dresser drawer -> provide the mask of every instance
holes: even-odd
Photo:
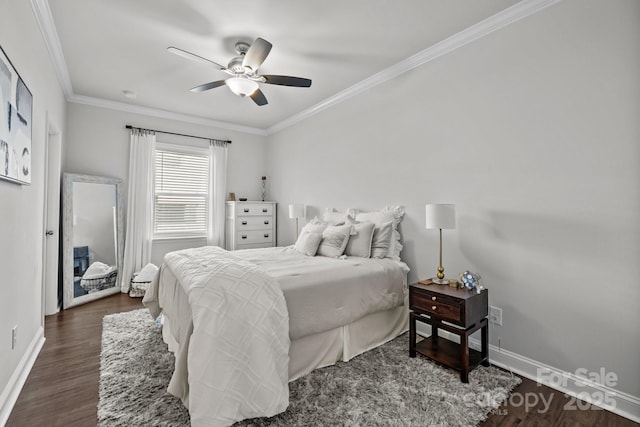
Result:
[[[237,219],[237,231],[254,230],[271,230],[273,226],[273,218],[270,216],[252,216],[242,217],[242,216]]]
[[[432,314],[456,324],[460,324],[463,322],[462,315],[462,302],[454,298],[449,298],[445,296],[432,294],[425,292],[419,292],[415,291],[410,293],[410,309],[424,312],[428,314]]]
[[[273,242],[273,234],[270,229],[265,231],[253,230],[249,230],[245,231],[241,231],[237,232],[236,237],[237,245],[248,244],[265,243],[269,243]]]
[[[237,205],[237,214],[238,218],[245,216],[252,216],[257,215],[268,216],[272,216],[273,212],[273,204],[261,204],[243,203]]]

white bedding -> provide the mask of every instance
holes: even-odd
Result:
[[[286,302],[285,314],[289,327],[281,326],[298,348],[309,340],[319,342],[314,337],[326,337],[340,332],[342,326],[357,323],[380,312],[396,313],[404,320],[404,308],[407,266],[401,262],[385,259],[307,257],[288,247],[241,250],[229,253],[216,248],[201,248],[189,250],[188,256],[199,258],[193,265],[201,265],[204,270],[193,269],[187,276],[199,277],[206,276],[207,287],[213,285],[217,280],[202,273],[211,269],[205,256],[225,254],[258,274],[262,274],[277,284]],[[228,309],[229,301],[215,296],[211,302],[201,298],[201,288],[190,294],[174,265],[166,259],[159,281],[154,281],[143,301],[155,317],[161,311],[165,314],[171,336],[166,337],[167,342],[175,344],[176,365],[169,389],[170,393],[182,398],[190,411],[193,425],[215,425],[211,423],[227,405],[228,399],[239,400],[231,406],[239,407],[247,404],[255,411],[255,399],[242,392],[229,396],[210,395],[206,387],[196,392],[193,381],[216,385],[219,373],[228,371],[235,366],[219,366],[209,355],[215,345],[206,341],[211,337],[200,334],[196,325],[200,322],[215,324],[215,320],[200,318],[205,314],[209,317],[212,306],[214,318]],[[241,414],[243,418],[275,415],[272,411],[266,412],[262,407],[262,414]],[[241,419],[224,413],[220,420]],[[248,363],[245,357],[236,357],[239,365]],[[338,360],[341,350],[335,347],[336,356],[328,360]],[[242,333],[235,325],[232,333],[240,337]],[[194,377],[193,363],[199,366],[197,377]],[[235,365],[232,357],[225,362]],[[400,328],[407,321],[400,320]],[[394,335],[401,330],[395,327]],[[283,375],[281,369],[276,377]],[[237,354],[244,355],[244,349]],[[238,308],[238,316],[243,308]]]
[[[319,256],[311,257],[302,255],[292,247],[273,247],[271,248],[239,250],[232,253],[236,256],[259,266],[266,272],[277,279],[285,298],[290,319],[289,332],[291,340],[351,323],[365,315],[403,305],[406,273],[409,269],[403,263],[389,259],[368,259],[357,257],[338,259]]]
[[[184,358],[182,352],[187,351],[188,388],[181,379],[172,382],[179,386],[180,396],[190,412],[192,426],[227,426],[239,420],[261,416],[272,416],[285,410],[288,405],[288,353],[289,349],[288,318],[284,298],[276,280],[255,265],[237,258],[225,250],[212,246],[173,252],[165,255],[165,263],[175,276],[186,294],[191,311],[192,333],[182,335],[176,359]]]

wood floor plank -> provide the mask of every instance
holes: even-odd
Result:
[[[97,425],[97,415],[99,372],[99,358],[101,347],[102,321],[104,315],[141,308],[141,300],[131,298],[124,294],[117,294],[112,296],[50,316],[45,319],[45,342],[7,423],[7,427],[29,427],[34,426],[63,427],[90,427]],[[580,406],[587,409],[569,410],[570,398],[555,390],[523,378],[523,382],[513,391],[524,396],[532,393],[552,402],[547,409],[541,401],[528,408],[518,399],[510,399],[488,417],[480,426],[486,427],[502,426],[607,426],[626,427],[640,425],[618,415],[596,408]]]

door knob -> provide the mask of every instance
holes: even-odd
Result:
[[[55,233],[51,230],[47,230],[45,234],[48,236],[51,236]]]

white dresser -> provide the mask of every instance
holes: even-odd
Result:
[[[257,248],[270,247],[276,246],[276,202],[246,201],[247,202],[234,201],[226,202],[226,218],[225,235],[226,249],[231,250]]]

